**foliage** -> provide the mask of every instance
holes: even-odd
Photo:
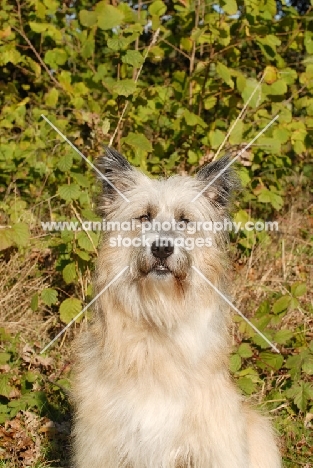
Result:
[[[247,188],[243,201],[254,205],[256,211],[267,213],[282,208],[286,177],[303,170],[308,177],[313,173],[313,167],[308,158],[312,142],[313,114],[313,64],[312,60],[313,28],[308,16],[300,19],[292,8],[284,7],[282,19],[275,19],[276,8],[274,0],[261,3],[225,1],[220,4],[226,14],[218,13],[212,6],[202,3],[185,3],[155,1],[148,5],[121,3],[114,6],[101,1],[94,5],[84,2],[71,4],[43,1],[16,3],[5,0],[0,17],[2,100],[0,123],[1,152],[0,156],[2,192],[6,195],[1,205],[8,228],[0,230],[0,250],[14,246],[27,247],[29,243],[29,223],[38,227],[39,221],[48,216],[52,220],[77,220],[77,211],[85,219],[96,219],[89,211],[95,190],[90,171],[80,156],[50,128],[40,115],[45,115],[93,160],[109,142],[125,104],[130,104],[118,133],[117,144],[134,164],[155,174],[168,174],[175,170],[189,171],[206,157],[210,159],[224,139],[228,129],[238,115],[238,111],[254,92],[247,117],[239,121],[230,135],[228,150],[251,140],[278,112],[280,117],[258,141],[254,152],[246,151],[240,172],[243,183]],[[60,236],[52,235],[51,242],[60,254],[57,266],[67,284],[76,282],[79,273],[90,267],[99,236],[93,232],[62,232]],[[242,233],[241,245],[251,248],[247,233]],[[160,28],[159,39],[150,47],[155,28]],[[139,81],[134,78],[148,53]],[[263,72],[264,82],[256,86]],[[231,17],[239,9],[239,18]],[[50,305],[58,303],[54,295]],[[47,291],[42,299],[47,304]]]
[[[239,173],[245,190],[237,204],[236,221],[271,219],[281,213],[295,179],[300,176],[304,187],[313,175],[312,153],[313,141],[313,40],[312,4],[304,3],[299,15],[295,8],[273,0],[222,0],[219,7],[209,2],[185,0],[134,2],[35,0],[3,0],[0,15],[0,195],[0,250],[4,258],[18,248],[22,256],[30,249],[52,249],[55,272],[49,286],[33,296],[30,306],[34,313],[43,308],[56,315],[61,322],[68,324],[92,295],[89,279],[99,239],[99,232],[84,230],[44,231],[40,222],[61,221],[73,223],[84,221],[102,221],[93,212],[93,198],[98,193],[90,166],[41,116],[47,117],[92,163],[110,141],[121,118],[113,144],[127,156],[131,163],[156,176],[191,172],[213,158],[245,104],[248,108],[234,127],[221,153],[229,152],[233,156],[241,150]],[[260,304],[253,321],[269,338],[279,344],[283,354],[273,354],[258,336],[238,317],[243,340],[232,356],[231,367],[241,389],[249,395],[256,391],[270,371],[277,376],[277,387],[269,388],[268,395],[271,400],[289,399],[295,415],[312,411],[312,370],[313,348],[302,327],[295,330],[280,329],[286,312],[298,308],[305,293],[304,281],[295,281],[286,285],[285,294],[272,293]],[[45,395],[35,390],[40,375],[25,372],[18,386],[21,396],[10,397],[15,382],[14,371],[1,376],[0,384],[2,421],[31,406],[39,412]],[[269,241],[265,232],[241,231],[235,239],[240,253],[249,257],[256,244]],[[12,368],[21,365],[16,345],[2,336],[4,343],[0,359]],[[242,150],[276,115],[280,116],[250,149]],[[304,238],[310,242],[310,234],[304,233]]]

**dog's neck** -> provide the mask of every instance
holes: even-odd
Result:
[[[147,373],[152,374],[156,380],[166,383],[167,379],[173,380],[173,374],[178,380],[193,373],[210,372],[216,371],[220,364],[220,369],[224,368],[227,351],[224,346],[227,341],[227,327],[228,317],[219,305],[219,301],[213,303],[208,299],[206,303],[194,305],[190,303],[183,315],[184,319],[177,322],[175,326],[168,329],[164,327],[159,327],[143,318],[135,318],[126,307],[122,308],[120,303],[117,308],[112,296],[108,294],[101,297],[96,322],[97,328],[102,330],[103,336],[104,358],[111,356],[110,361],[114,366],[116,372],[140,378]],[[217,367],[216,354],[220,355]],[[177,372],[177,365],[179,361],[180,372]],[[155,304],[155,314],[159,313]]]

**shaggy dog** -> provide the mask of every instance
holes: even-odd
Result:
[[[104,189],[99,201],[99,209],[111,229],[105,233],[100,249],[95,278],[95,294],[105,290],[97,300],[92,324],[88,332],[78,339],[76,350],[77,359],[73,390],[75,409],[73,465],[77,468],[280,468],[281,460],[272,429],[267,419],[248,407],[234,386],[228,372],[228,342],[229,308],[225,301],[197,272],[202,273],[222,294],[227,296],[227,263],[225,259],[225,233],[205,230],[205,222],[222,222],[226,219],[231,195],[236,185],[236,177],[228,166],[228,158],[223,158],[202,168],[195,177],[175,176],[165,180],[151,179],[134,168],[115,150],[107,148],[105,156],[98,160],[98,167],[106,178],[103,182]]]

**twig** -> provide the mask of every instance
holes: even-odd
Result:
[[[54,386],[57,386],[66,396],[70,396],[71,392],[62,385],[58,383],[51,380],[45,376],[43,374],[43,379],[48,383]]]
[[[142,4],[141,0],[138,0],[138,5],[137,14],[138,22],[140,22],[140,18],[141,12]],[[139,35],[136,39],[135,44],[135,50],[138,51],[139,45]],[[137,69],[138,68],[134,68],[133,71],[133,80],[135,80],[136,79]]]
[[[173,48],[174,50],[182,55],[189,60],[190,58],[190,56],[182,50],[180,49],[170,42],[163,38],[159,41],[162,42],[163,42]]]
[[[189,91],[189,106],[193,105],[192,104],[192,100],[193,90],[192,81],[191,79],[194,68],[196,49],[196,41],[194,38],[192,52],[190,59],[189,76],[190,76]],[[201,0],[197,0],[197,3],[195,7],[195,29],[197,29],[199,24]]]
[[[143,61],[138,71],[135,80],[136,84],[138,80],[144,65],[146,59],[150,51],[152,46],[156,43],[160,30],[160,28],[158,28],[155,32],[152,38],[152,40],[148,47],[144,56]],[[126,102],[123,109],[121,114],[114,132],[111,138],[108,146],[111,147],[113,143],[115,137],[118,131],[123,118],[129,104],[129,101],[126,101]]]
[[[285,250],[285,241],[286,240],[282,239],[282,267],[283,279],[285,282],[286,278],[286,267]]]
[[[91,237],[89,231],[84,228],[82,219],[77,211],[73,205],[72,203],[71,206],[71,207],[75,215],[81,224],[81,226],[84,232],[85,232],[89,239],[92,244],[93,247],[96,254],[97,256],[98,254],[98,253],[93,241]]]
[[[20,29],[17,28],[13,26],[11,26],[13,30],[15,30],[27,43],[40,63],[56,86],[61,89],[63,90],[63,88],[61,85],[54,77],[36,49],[28,38],[23,27],[23,25],[21,13],[21,8],[19,0],[16,0],[18,11],[19,22],[20,24]]]

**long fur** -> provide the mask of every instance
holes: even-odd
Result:
[[[227,262],[225,256],[225,236],[220,233],[213,235],[211,247],[188,250],[175,246],[174,253],[164,260],[156,259],[147,247],[110,247],[110,240],[117,232],[106,232],[103,238],[95,276],[95,293],[99,292],[127,265],[129,269],[101,295],[97,301],[92,326],[77,340],[75,375],[72,392],[75,405],[73,464],[75,468],[280,468],[281,461],[274,434],[269,421],[248,407],[232,382],[228,372],[229,341],[228,337],[229,309],[223,300],[191,267],[196,266],[220,291],[227,295]],[[129,204],[104,181],[102,195],[99,201],[99,210],[107,220],[129,221],[144,216],[161,221],[179,219],[219,221],[225,217],[236,181],[233,171],[228,168],[194,203],[190,202],[229,162],[224,158],[202,169],[196,178],[175,176],[165,180],[150,179],[130,166],[128,162],[114,150],[107,150],[106,154],[99,162],[98,166],[106,177],[128,198]],[[174,239],[178,232],[149,232],[151,242],[159,236]],[[135,232],[121,232],[122,236],[137,237],[142,235],[139,227]],[[168,270],[166,275],[159,275],[160,265]],[[198,232],[190,236],[200,236]]]

